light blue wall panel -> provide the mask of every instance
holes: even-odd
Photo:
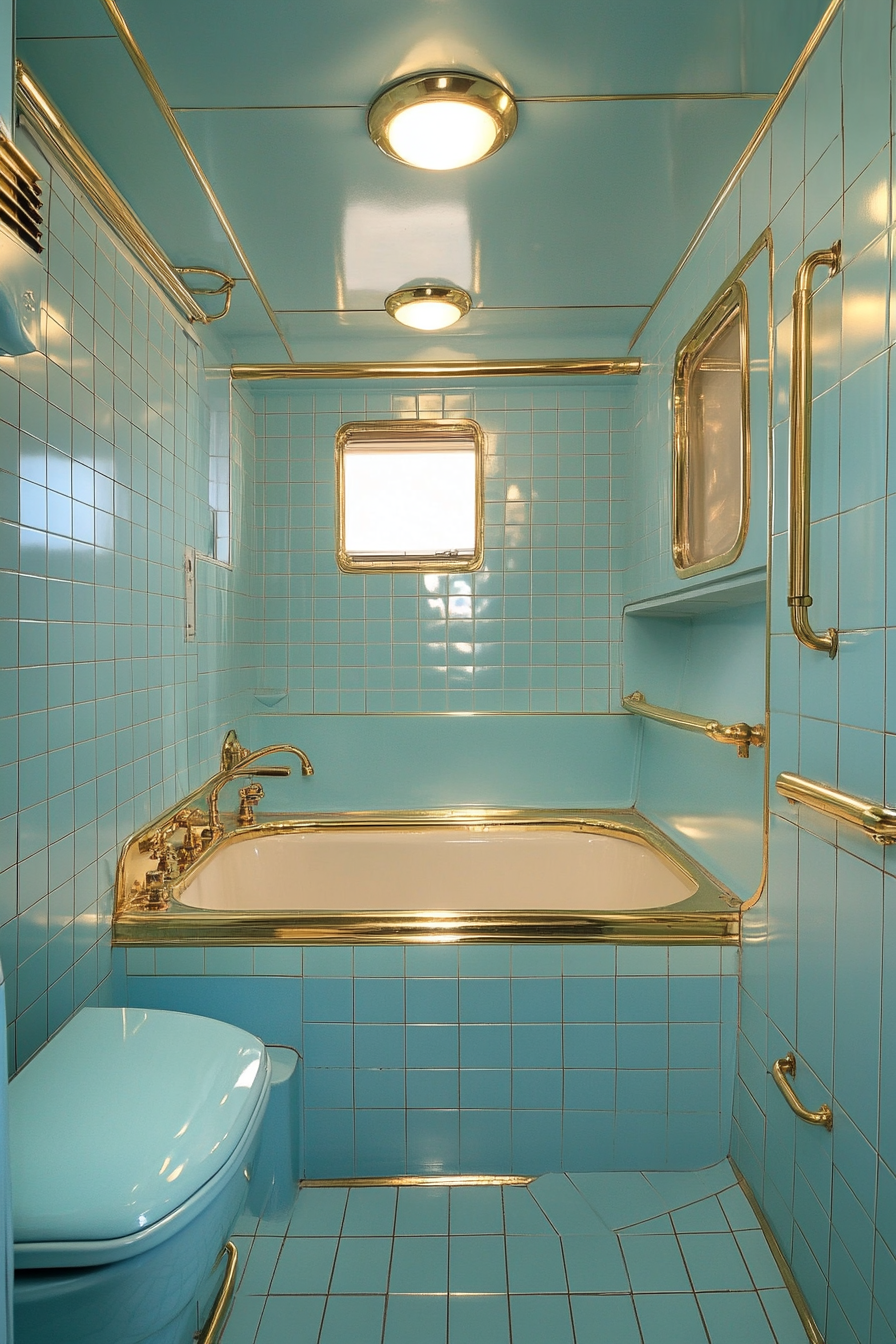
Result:
[[[266,781],[265,810],[370,810],[474,805],[627,807],[633,803],[638,724],[629,715],[344,715],[283,715],[258,713],[245,720],[240,739],[253,747],[287,741],[306,749],[315,767],[314,777]]]
[[[886,542],[894,504],[886,451],[892,418],[891,345],[891,5],[884,0],[846,0],[730,201],[713,224],[644,335],[640,352],[651,361],[670,346],[722,279],[740,250],[770,221],[775,241],[775,334],[770,773],[791,769],[877,801],[894,794],[888,657],[894,611],[892,558]],[[891,854],[844,825],[838,829],[807,809],[798,813],[773,792],[766,895],[746,914],[733,1153],[764,1206],[826,1339],[861,1343],[894,1339],[896,1324],[892,1288],[896,1250],[896,1153],[892,1141],[894,1031]],[[844,274],[820,283],[815,310],[812,576],[813,624],[840,626],[842,649],[835,661],[796,644],[786,608],[790,301],[796,270],[805,253],[843,237]],[[833,1133],[798,1122],[770,1078],[770,1064],[791,1049],[797,1054],[797,1091],[807,1106],[833,1106]],[[644,422],[646,453],[660,442],[661,426]]]

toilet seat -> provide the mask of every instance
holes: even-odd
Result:
[[[270,1063],[262,1043],[249,1033],[216,1020],[160,1010],[87,1008],[78,1013],[10,1083],[9,1098],[15,1264],[17,1269],[77,1267],[109,1264],[140,1254],[164,1242],[207,1208],[245,1160],[244,1137],[263,1113],[270,1084]]]

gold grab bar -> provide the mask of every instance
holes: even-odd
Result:
[[[796,1059],[792,1052],[774,1062],[771,1072],[774,1080],[791,1108],[799,1118],[810,1124],[824,1126],[829,1132],[833,1125],[833,1114],[830,1107],[824,1104],[816,1111],[811,1111],[804,1107],[798,1098],[788,1077],[795,1078],[796,1070]]]
[[[631,712],[686,731],[703,733],[714,741],[736,745],[738,757],[748,758],[750,746],[764,747],[766,738],[764,725],[749,725],[745,721],[725,726],[713,719],[709,720],[674,710],[653,705],[646,700],[642,692],[636,691],[622,699],[622,706]]]
[[[224,1278],[209,1315],[203,1327],[195,1336],[195,1344],[216,1344],[222,1326],[234,1294],[238,1261],[238,1251],[232,1240],[225,1243],[216,1261],[216,1266],[224,1255],[228,1258]]]
[[[868,836],[881,844],[890,844],[896,842],[896,810],[841,791],[832,786],[783,771],[776,780],[776,788],[779,794],[793,804],[803,803],[822,813],[863,829]]]
[[[832,659],[837,655],[838,632],[830,627],[823,635],[813,631],[807,611],[813,600],[809,591],[810,503],[810,458],[812,379],[812,286],[815,269],[827,265],[831,276],[840,271],[842,246],[838,240],[830,248],[811,252],[800,265],[793,294],[793,315],[790,407],[790,503],[788,604],[794,633],[801,643],[813,650],[827,652]]]

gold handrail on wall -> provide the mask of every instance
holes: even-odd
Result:
[[[779,794],[793,804],[804,804],[824,814],[863,829],[868,836],[881,844],[896,843],[896,809],[840,791],[832,786],[788,772],[783,772],[777,776],[776,787]]]
[[[794,634],[807,648],[828,653],[832,659],[837,655],[838,632],[830,627],[823,635],[813,631],[807,611],[813,600],[809,591],[811,405],[812,397],[812,288],[814,273],[819,266],[828,266],[831,277],[841,269],[841,245],[838,240],[830,248],[811,252],[800,265],[793,294],[793,313],[790,412],[790,502],[788,603]]]
[[[725,726],[715,719],[706,719],[679,711],[653,705],[646,700],[642,692],[636,691],[622,699],[623,707],[633,713],[687,731],[703,733],[714,741],[736,745],[738,757],[745,758],[749,756],[750,747],[764,747],[766,738],[764,725],[749,725],[745,721]]]
[[[791,1108],[799,1118],[810,1124],[822,1126],[831,1131],[833,1124],[833,1114],[830,1107],[824,1104],[816,1111],[810,1111],[800,1102],[789,1079],[795,1078],[796,1068],[796,1059],[792,1052],[774,1062],[771,1072],[774,1080]]]

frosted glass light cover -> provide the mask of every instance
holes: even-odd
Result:
[[[436,571],[441,569],[464,570],[478,567],[481,560],[481,455],[478,434],[439,434],[439,425],[400,423],[395,437],[363,435],[337,446],[339,510],[338,560],[342,568],[400,568]]]
[[[413,166],[433,170],[449,170],[474,163],[490,154],[500,130],[494,119],[485,109],[474,105],[447,100],[413,105],[396,114],[388,125],[388,140],[395,155]]]
[[[696,338],[685,338],[676,363],[675,411],[676,415],[673,528],[673,551],[676,568],[681,574],[695,573],[732,563],[742,549],[748,520],[749,504],[748,464],[749,460],[748,383],[746,295],[738,283],[698,324]]]

